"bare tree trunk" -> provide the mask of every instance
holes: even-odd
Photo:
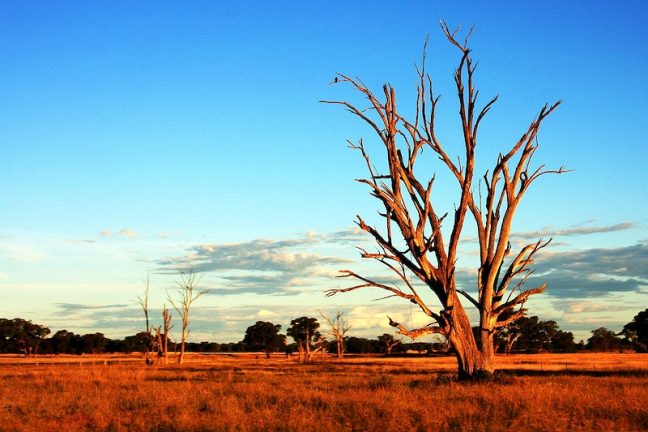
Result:
[[[301,363],[304,361],[304,350],[303,346],[301,342],[299,342],[297,343],[298,351],[298,362]]]
[[[185,348],[185,344],[186,338],[185,340],[185,336],[183,333],[180,345],[180,355],[179,355],[177,360],[178,364],[183,364],[184,360]]]
[[[455,353],[458,363],[458,371],[460,379],[464,379],[474,376],[477,371],[483,369],[483,358],[473,334],[471,324],[465,311],[461,304],[456,304],[453,310],[453,321],[448,334],[447,338]]]
[[[310,348],[310,332],[308,328],[306,330],[306,339],[304,343],[305,359],[305,361],[310,361],[311,357]]]
[[[161,327],[162,326],[158,326],[155,330],[155,345],[158,357],[163,357],[162,333]]]
[[[147,340],[145,354],[145,361],[146,365],[151,364],[150,354],[150,350],[152,343],[152,339],[151,328],[149,320],[149,306],[148,302],[149,300],[150,278],[147,272],[147,277],[145,281],[145,288],[143,297],[137,296],[137,303],[139,303],[142,309],[145,316],[145,323],[146,327],[145,331],[147,335]]]
[[[165,303],[162,314],[164,333],[163,335],[162,346],[164,362],[166,364],[168,364],[168,353],[169,333],[172,327],[171,322],[171,314],[167,308]]]

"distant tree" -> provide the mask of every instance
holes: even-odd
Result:
[[[122,352],[126,353],[135,352],[144,352],[148,346],[149,340],[149,334],[146,332],[139,332],[137,334],[125,337],[121,345]]]
[[[386,333],[378,337],[378,340],[382,347],[384,351],[383,351],[386,355],[390,355],[395,347],[403,343],[401,339],[397,339],[391,334]]]
[[[365,338],[352,336],[345,338],[346,351],[349,353],[356,354],[376,353],[381,351],[380,343],[376,340],[372,340]]]
[[[626,340],[630,342],[634,347],[634,349],[640,352],[648,352],[648,309],[646,309],[637,314],[630,323],[626,324],[620,334],[624,336]]]
[[[611,331],[604,327],[601,327],[595,330],[592,330],[592,336],[587,340],[586,348],[593,351],[613,351],[619,349],[622,341],[613,331]]]
[[[223,352],[245,352],[247,349],[247,347],[243,340],[238,342],[232,343],[224,343],[220,345],[220,351]]]
[[[82,348],[82,352],[88,354],[100,354],[106,352],[108,345],[110,340],[101,333],[95,333],[91,334],[86,334],[80,337],[81,341]]]
[[[445,340],[434,342],[432,342],[431,347],[431,352],[436,353],[448,353],[450,347],[447,341],[448,340],[443,339]]]
[[[335,318],[330,317],[320,311],[320,313],[327,322],[329,324],[330,330],[329,334],[334,338],[335,342],[335,351],[338,359],[342,359],[345,351],[344,337],[345,339],[346,334],[351,328],[344,318],[343,313],[339,311],[336,312]]]
[[[165,303],[162,312],[163,326],[158,326],[155,330],[155,338],[157,342],[158,356],[162,357],[164,364],[168,364],[168,356],[169,334],[172,327],[171,322],[172,316]]]
[[[270,322],[258,321],[255,324],[247,328],[244,339],[242,341],[248,351],[261,351],[265,353],[266,358],[270,358],[270,354],[279,350],[285,346],[285,342],[286,336],[278,333],[281,329],[281,325],[276,325]]]
[[[112,353],[122,353],[127,351],[124,346],[124,340],[118,339],[109,339],[106,349],[107,352]]]
[[[318,330],[320,325],[316,318],[304,317],[293,319],[290,326],[287,330],[287,336],[291,336],[297,345],[300,362],[310,361],[315,353],[323,350],[325,346],[325,340]]]
[[[74,340],[80,336],[66,330],[60,330],[55,333],[49,338],[49,347],[51,354],[76,354],[76,348],[79,344]]]
[[[555,334],[552,336],[550,344],[550,349],[552,352],[567,353],[571,353],[575,352],[578,348],[578,346],[575,342],[573,333],[560,330],[557,330]]]
[[[521,323],[528,319],[527,317],[522,317],[509,323],[504,327],[499,329],[495,335],[494,340],[496,351],[505,353],[506,354],[510,354],[514,345],[522,335]],[[474,328],[473,332],[477,332]]]
[[[185,344],[190,331],[189,328],[189,317],[191,306],[197,299],[209,290],[198,289],[197,286],[200,281],[192,269],[187,273],[180,272],[180,279],[177,283],[179,288],[178,293],[179,298],[177,301],[168,296],[168,300],[180,316],[181,322],[180,354],[178,357],[178,364],[182,364],[184,360],[185,348]]]
[[[153,341],[152,328],[150,324],[149,315],[149,300],[150,278],[147,272],[147,277],[145,281],[145,287],[143,296],[138,296],[136,301],[141,307],[143,311],[145,318],[145,331],[149,336],[149,342],[146,348],[145,353],[145,360],[146,364],[151,364],[153,360],[150,357],[150,352],[153,347]]]
[[[46,327],[21,318],[8,319],[0,318],[0,349],[4,352],[18,352],[23,353],[26,357],[38,354],[39,345],[50,332],[50,329]]]
[[[510,353],[514,348],[519,351],[535,352],[551,350],[552,346],[552,342],[558,333],[558,324],[554,321],[541,321],[537,316],[527,317],[524,316],[513,321],[499,331],[496,340],[500,351]],[[564,343],[565,334],[559,334]]]

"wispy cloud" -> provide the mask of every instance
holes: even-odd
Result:
[[[73,303],[57,303],[54,305],[66,312],[85,311],[91,310],[112,309],[128,307],[130,305],[124,304],[97,305],[79,304]]]
[[[596,313],[605,313],[623,311],[629,311],[631,312],[636,309],[636,305],[620,304],[610,304],[605,302],[582,300],[560,300],[558,301],[553,301],[552,304],[555,309],[564,313],[571,314]]]
[[[540,230],[515,233],[511,235],[511,239],[531,239],[555,237],[575,236],[579,236],[596,234],[622,231],[637,228],[637,224],[633,222],[623,222],[618,224],[599,226],[579,226],[567,228],[559,228],[548,226]]]
[[[122,228],[120,231],[114,232],[108,229],[103,230],[99,233],[100,237],[105,238],[124,238],[131,239],[136,238],[140,235],[137,232],[129,228]]]
[[[349,228],[329,233],[321,234],[321,238],[325,241],[331,243],[336,243],[346,245],[356,245],[371,239],[369,235],[358,227],[351,227]]]
[[[645,242],[631,246],[612,248],[599,248],[562,252],[546,253],[539,258],[536,267],[536,275],[531,279],[530,283],[543,281],[548,283],[549,287],[547,294],[551,296],[566,298],[580,298],[603,297],[610,295],[616,292],[638,292],[648,285],[648,246]]]
[[[245,293],[286,295],[295,292],[291,288],[299,285],[307,288],[330,276],[341,265],[348,263],[347,259],[314,253],[305,249],[320,245],[325,241],[323,236],[308,233],[297,238],[280,240],[260,239],[238,243],[218,244],[212,243],[195,245],[189,248],[184,255],[160,259],[157,263],[159,273],[172,273],[189,269],[199,273],[208,272],[217,272],[216,276],[221,280],[222,286],[213,287],[211,292],[217,294],[238,294]]]
[[[564,252],[550,252],[543,254],[537,265],[538,271],[547,271],[564,270],[576,272],[583,274],[604,274],[622,277],[648,278],[648,243],[643,242],[630,246],[611,248],[596,248]]]

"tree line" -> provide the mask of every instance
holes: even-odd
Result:
[[[299,361],[309,361],[319,354],[328,353],[341,357],[345,354],[380,354],[391,355],[422,354],[454,354],[451,344],[441,338],[433,342],[407,342],[390,334],[385,333],[373,339],[348,335],[351,326],[347,324],[342,313],[338,312],[333,319],[322,313],[323,320],[328,326],[324,330],[317,318],[303,316],[292,320],[285,334],[281,333],[281,325],[259,320],[248,327],[242,340],[238,342],[221,343],[209,341],[197,342],[185,342],[185,351],[213,353],[261,352],[268,356],[272,353],[283,352],[288,356],[297,355]],[[586,350],[595,351],[627,351],[648,352],[648,309],[640,312],[618,333],[603,327],[591,331],[592,335],[587,341],[576,342],[572,333],[561,330],[555,321],[544,321],[535,316],[517,318],[494,336],[496,351],[500,353],[530,353],[549,352],[568,353]],[[48,327],[20,318],[0,318],[0,352],[26,355],[85,354],[148,352],[161,354],[161,347],[152,344],[150,333],[142,332],[120,339],[111,339],[99,332],[80,335],[66,330],[59,330],[52,334]],[[180,343],[170,339],[170,351],[180,352]],[[478,329],[474,328],[475,337],[479,337]]]

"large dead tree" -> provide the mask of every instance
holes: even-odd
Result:
[[[378,248],[374,253],[362,249],[361,257],[378,261],[397,275],[401,285],[382,283],[349,270],[342,270],[342,276],[358,280],[358,284],[348,288],[328,290],[328,295],[371,287],[388,291],[388,297],[401,297],[418,306],[432,321],[422,328],[406,328],[403,324],[389,320],[399,333],[414,339],[422,335],[436,333],[445,336],[456,353],[460,378],[468,378],[493,371],[493,338],[497,330],[523,315],[525,303],[530,296],[544,291],[545,284],[528,289],[523,286],[531,271],[534,255],[551,241],[539,240],[514,252],[509,241],[513,219],[521,199],[532,183],[544,174],[565,172],[564,167],[554,170],[530,166],[538,146],[536,138],[542,122],[558,107],[560,101],[543,107],[517,142],[507,152],[498,154],[492,169],[483,173],[481,184],[475,186],[475,151],[480,124],[498,98],[493,98],[478,109],[478,92],[474,86],[475,65],[468,44],[470,32],[462,42],[457,37],[458,29],[453,31],[442,21],[441,26],[448,41],[459,51],[460,59],[454,75],[459,105],[459,114],[463,136],[463,157],[451,157],[437,135],[436,116],[439,98],[433,91],[431,78],[425,71],[426,40],[421,68],[417,68],[418,77],[416,113],[413,119],[402,116],[397,108],[396,91],[387,83],[383,88],[384,99],[374,93],[360,80],[339,73],[334,83],[348,83],[369,103],[366,109],[345,101],[322,101],[342,105],[372,127],[386,153],[386,163],[379,169],[375,167],[362,140],[349,146],[361,152],[370,176],[357,180],[367,185],[383,207],[384,229],[371,226],[358,216],[357,225],[374,238]],[[431,151],[459,185],[460,192],[449,227],[443,225],[447,216],[433,200],[434,174],[424,178],[414,170],[424,150]],[[456,286],[457,252],[467,215],[472,215],[476,225],[480,260],[475,290],[471,293]],[[474,337],[466,309],[460,300],[460,295],[479,311],[479,338]],[[441,306],[437,309],[419,293],[421,283],[432,292]]]

